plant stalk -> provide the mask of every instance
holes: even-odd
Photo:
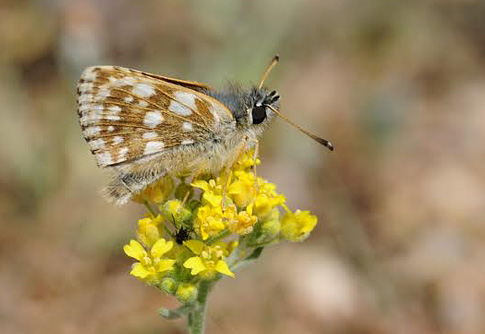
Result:
[[[188,315],[188,324],[189,334],[203,334],[205,325],[205,314],[207,307],[208,295],[213,286],[214,282],[207,282],[201,281],[199,285],[197,298],[191,310]]]

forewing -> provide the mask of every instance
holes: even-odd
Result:
[[[198,87],[206,89],[206,85],[172,79],[121,67],[107,66],[88,67],[82,74],[78,87],[78,113],[83,131],[83,135],[96,159],[99,166],[105,167],[149,157],[174,147],[186,145],[195,145],[200,141],[206,140],[219,129],[221,123],[233,122],[233,116],[225,106],[211,97],[189,87]]]

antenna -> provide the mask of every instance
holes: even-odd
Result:
[[[332,151],[334,150],[334,148],[333,144],[329,141],[312,134],[309,132],[305,130],[295,123],[293,122],[289,119],[283,114],[279,111],[270,105],[266,104],[265,106],[269,108],[285,121],[296,128],[300,131],[320,144]]]
[[[275,55],[263,74],[261,78],[260,82],[258,86],[258,89],[261,89],[262,86],[267,77],[275,65],[278,63],[279,59],[279,55]]]

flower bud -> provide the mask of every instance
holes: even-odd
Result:
[[[182,224],[187,221],[191,219],[192,215],[191,211],[187,210],[182,204],[181,200],[170,200],[165,203],[161,208],[163,214],[167,220],[175,220],[178,224]]]
[[[280,232],[281,228],[281,224],[279,220],[277,219],[272,219],[263,223],[261,227],[261,233],[265,238],[266,239],[271,239],[277,236]]]
[[[161,281],[160,286],[161,289],[168,294],[172,295],[175,293],[177,286],[177,284],[174,279],[168,277],[166,278],[165,278]]]
[[[196,287],[194,285],[185,283],[179,285],[176,291],[176,296],[181,302],[186,303],[194,301],[197,297],[198,291]]]

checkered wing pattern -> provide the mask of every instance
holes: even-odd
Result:
[[[82,74],[78,87],[78,114],[84,137],[101,168],[136,161],[143,158],[149,158],[172,148],[185,145],[197,145],[199,141],[207,140],[218,127],[221,122],[229,122],[234,118],[229,110],[221,103],[196,88],[208,88],[201,84],[173,79],[121,67],[107,66],[88,67]]]

